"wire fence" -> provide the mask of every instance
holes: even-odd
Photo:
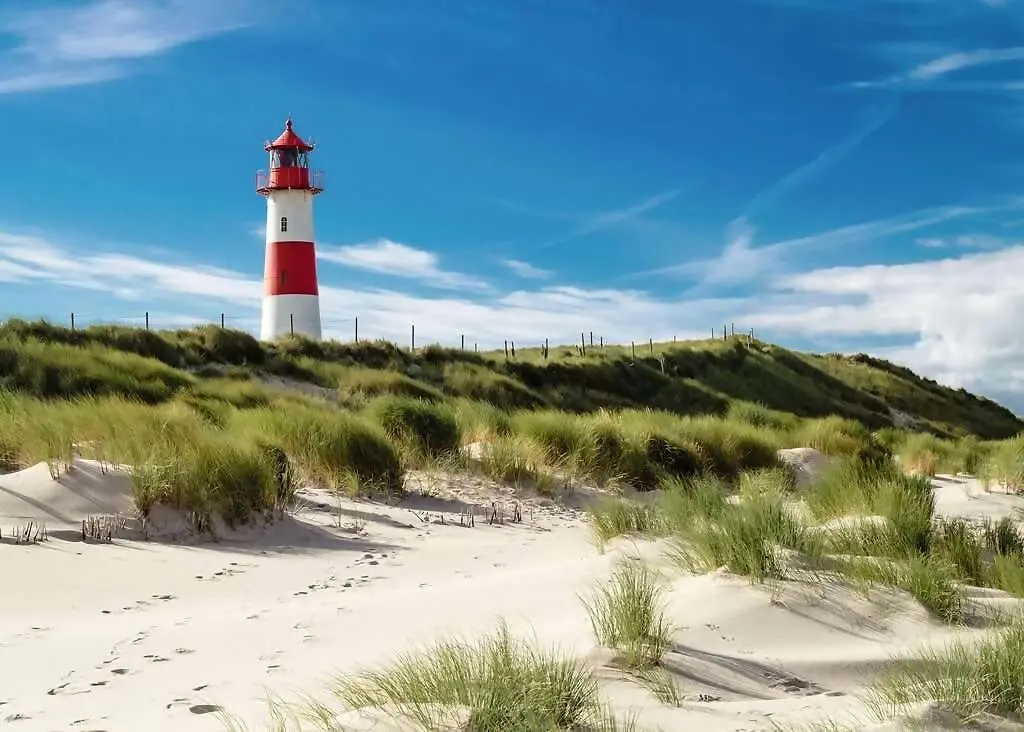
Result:
[[[0,314],[0,325],[14,319],[32,322],[44,322],[57,326],[63,326],[75,331],[101,327],[137,328],[152,331],[185,329],[212,324],[221,328],[256,334],[259,329],[259,317],[251,315],[234,315],[224,312],[206,318],[159,312],[146,311],[137,315],[113,316],[109,315],[95,316],[76,311],[61,317],[27,317],[22,314]],[[467,333],[462,333],[447,342],[447,347],[454,347],[455,342],[463,350],[504,352],[507,357],[514,358],[519,351],[532,349],[539,350],[546,359],[552,347],[572,350],[584,356],[594,351],[607,348],[630,349],[632,356],[656,353],[658,345],[673,344],[704,339],[691,334],[684,338],[650,338],[630,342],[606,340],[600,332],[580,331],[579,340],[573,344],[569,338],[553,344],[546,337],[541,344],[537,338],[520,340],[518,348],[516,338],[505,338],[503,345],[492,337],[488,339],[490,347],[480,348],[479,342],[467,341]],[[384,341],[414,352],[424,347],[445,345],[441,341],[418,339],[416,325],[409,323],[408,339],[403,342],[395,339],[367,337],[360,330],[359,316],[348,318],[329,317],[322,320],[322,329],[333,334],[328,338],[339,342]],[[741,339],[751,343],[755,338],[754,328],[737,328],[734,322],[709,327],[707,336],[713,340]],[[289,318],[291,333],[295,334],[295,317]],[[349,337],[334,335],[347,332]]]

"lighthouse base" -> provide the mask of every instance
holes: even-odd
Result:
[[[321,339],[321,320],[318,296],[314,295],[267,295],[263,297],[260,337],[261,341],[274,341],[281,337],[293,334],[317,341]]]

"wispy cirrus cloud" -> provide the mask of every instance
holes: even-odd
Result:
[[[525,279],[549,279],[553,274],[553,272],[535,266],[525,261],[513,259],[500,259],[500,264],[513,273],[518,276]]]
[[[0,95],[100,83],[129,75],[136,68],[131,62],[168,52],[177,47],[245,27],[251,23],[250,4],[244,0],[219,0],[215,3],[202,0],[93,0],[92,2],[41,6],[28,12],[0,13],[0,37],[9,36],[17,39],[12,48],[0,54]]]
[[[962,70],[1020,61],[1024,61],[1024,46],[1016,47],[979,49],[970,51],[960,51],[943,54],[925,62],[916,65],[903,72],[882,79],[854,82],[853,86],[861,88],[894,87],[928,85],[942,80],[948,75]],[[963,82],[962,87],[966,89],[997,88],[1018,88],[1021,82],[1012,80],[1007,82]],[[955,84],[949,88],[957,88]]]
[[[374,241],[339,247],[322,247],[318,249],[318,259],[356,269],[397,277],[416,280],[427,286],[449,289],[487,290],[490,286],[481,279],[441,268],[438,254],[383,238]]]
[[[917,245],[925,248],[938,249],[955,247],[970,248],[981,250],[995,250],[1019,243],[1019,240],[1010,240],[1006,238],[985,233],[973,233],[947,237],[927,237],[914,240]]]
[[[954,220],[1024,207],[1024,202],[1014,199],[1006,203],[983,206],[946,206],[924,209],[893,217],[882,218],[793,238],[773,242],[760,246],[754,246],[756,230],[743,218],[733,222],[727,233],[727,243],[718,257],[691,261],[638,273],[632,276],[664,275],[697,278],[704,284],[731,284],[756,280],[768,274],[781,272],[792,264],[791,258],[800,253],[835,249],[878,240],[899,234],[912,232]]]
[[[654,210],[675,199],[682,193],[682,189],[678,188],[650,196],[638,202],[622,208],[602,212],[585,217],[580,225],[567,234],[543,243],[541,247],[550,247],[607,230]]]

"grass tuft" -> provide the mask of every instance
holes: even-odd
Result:
[[[616,567],[610,580],[601,584],[589,598],[582,598],[590,620],[593,632],[599,643],[620,653],[620,661],[628,669],[643,671],[656,666],[671,643],[672,629],[664,614],[664,587],[652,570],[640,561],[625,560]]]
[[[338,679],[334,685],[335,695],[348,707],[354,709],[374,708],[387,711],[429,729],[456,728],[487,732],[535,732],[539,730],[569,730],[605,728],[612,724],[600,702],[597,679],[583,663],[554,652],[542,651],[512,637],[503,624],[497,631],[477,642],[445,641],[420,654],[406,654],[384,668],[366,671]]]

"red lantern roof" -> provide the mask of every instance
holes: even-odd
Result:
[[[268,144],[264,149],[268,151],[276,149],[293,149],[297,148],[305,153],[313,150],[315,147],[307,143],[293,131],[292,120],[289,118],[286,123],[285,130],[272,142]]]

